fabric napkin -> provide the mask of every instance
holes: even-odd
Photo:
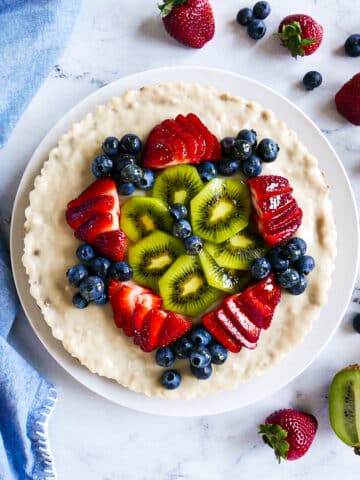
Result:
[[[70,34],[80,7],[81,0],[0,0],[0,149],[3,147],[11,131],[16,124],[23,111],[46,77],[62,51]]]
[[[55,388],[40,376],[7,342],[7,336],[14,320],[19,306],[11,271],[9,257],[2,239],[0,237],[0,435],[0,480],[48,480],[56,478],[52,455],[49,448],[47,426],[49,416],[55,404],[57,396]]]

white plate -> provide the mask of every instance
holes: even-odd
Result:
[[[348,304],[355,280],[359,255],[359,241],[357,211],[350,185],[345,172],[334,150],[314,123],[294,105],[272,90],[252,80],[233,73],[212,69],[188,67],[151,70],[123,78],[95,92],[76,106],[57,123],[36,149],[25,171],[16,196],[12,220],[11,239],[11,252],[13,269],[17,288],[24,309],[35,332],[48,351],[64,369],[81,383],[100,395],[119,404],[141,411],[156,414],[178,416],[191,416],[215,414],[236,409],[253,403],[283,387],[304,370],[324,347],[334,333]],[[172,401],[156,398],[150,398],[122,387],[115,382],[91,373],[68,354],[60,342],[54,339],[34,300],[30,295],[26,273],[22,264],[24,211],[28,203],[28,195],[33,187],[33,183],[50,151],[57,143],[62,134],[75,122],[79,121],[99,104],[106,103],[111,97],[120,95],[127,89],[177,80],[202,83],[258,102],[263,106],[274,111],[277,117],[283,119],[288,127],[298,132],[301,141],[319,160],[320,167],[325,173],[330,188],[338,234],[338,254],[328,303],[322,310],[320,320],[316,322],[303,343],[296,348],[277,366],[233,391],[210,395],[204,398],[184,401]]]

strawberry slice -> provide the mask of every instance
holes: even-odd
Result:
[[[249,341],[234,324],[229,317],[228,313],[222,308],[220,308],[215,311],[215,314],[219,322],[222,326],[233,338],[237,343],[248,349],[254,349],[257,345],[257,341]]]
[[[116,280],[111,280],[109,284],[108,291],[108,295],[112,306],[114,321],[117,327],[120,328],[122,327],[121,315],[120,312],[119,305],[118,301],[119,293],[123,285],[124,284],[120,281]]]
[[[128,336],[133,336],[134,332],[133,317],[138,297],[145,291],[147,293],[151,291],[139,286],[133,285],[123,284],[123,288],[121,290],[119,294],[119,307],[122,320],[123,327],[124,333]]]
[[[70,208],[80,206],[87,202],[87,201],[92,200],[99,196],[106,195],[113,197],[115,202],[117,202],[118,197],[117,195],[116,184],[114,180],[110,178],[101,178],[92,183],[89,187],[84,190],[78,197],[71,201],[67,204],[67,208]]]
[[[180,114],[176,117],[176,121],[183,126],[183,128],[190,132],[195,138],[198,146],[197,154],[198,162],[193,162],[191,163],[196,163],[201,162],[199,161],[203,159],[206,149],[206,140],[202,134],[198,129],[194,128],[193,124],[188,119],[188,118],[181,114]]]
[[[276,212],[272,212],[269,216],[261,216],[261,222],[263,226],[266,226],[266,231],[271,232],[281,230],[282,226],[284,225],[291,219],[298,214],[299,208],[297,203],[295,199],[291,197],[291,200],[284,206],[279,208]]]
[[[301,209],[298,207],[294,214],[286,222],[279,226],[275,225],[272,226],[272,231],[268,231],[267,226],[262,224],[258,217],[254,217],[258,227],[259,231],[267,244],[272,247],[280,245],[284,243],[292,237],[297,231],[301,225],[303,213]]]
[[[202,323],[213,336],[216,340],[230,351],[234,353],[240,352],[242,346],[235,340],[229,334],[222,326],[219,322],[216,315],[214,311],[205,315],[202,319]]]
[[[225,312],[229,315],[233,323],[246,339],[250,342],[255,343],[259,340],[260,330],[250,319],[246,312],[242,307],[242,305],[236,302],[237,296],[233,296],[225,299],[224,304],[223,302]]]
[[[296,202],[291,193],[285,193],[276,195],[262,199],[255,205],[256,210],[258,214],[264,222],[273,218],[275,213],[276,217],[285,210],[292,207]]]
[[[173,154],[174,160],[177,160],[181,163],[187,160],[188,154],[186,144],[179,135],[168,130],[161,124],[155,127],[152,131],[150,137],[154,139],[155,138],[156,142],[161,144],[170,150]]]
[[[144,158],[143,163],[145,167],[155,169],[161,169],[171,165],[177,164],[174,160],[172,151],[168,149],[168,148],[149,137],[149,138],[144,150]]]
[[[104,257],[114,262],[121,261],[124,259],[127,240],[125,233],[122,230],[118,229],[111,231],[105,232],[97,236],[94,241],[94,246],[99,254]]]
[[[172,132],[180,137],[186,144],[189,159],[193,158],[197,158],[197,151],[198,147],[193,136],[187,131],[175,120],[169,119],[163,121],[161,125],[165,127],[168,131]]]
[[[190,112],[186,117],[188,121],[193,128],[193,130],[197,131],[204,137],[205,141],[205,150],[204,154],[203,159],[206,160],[210,159],[214,146],[214,136],[201,121],[197,116]]]
[[[263,199],[271,197],[275,195],[279,195],[285,193],[291,193],[293,190],[290,185],[288,180],[284,177],[275,175],[263,175],[248,179],[248,184],[250,188],[252,193],[257,201],[258,202]]]
[[[166,320],[164,323],[159,342],[159,346],[163,347],[169,345],[189,331],[192,327],[192,323],[181,316],[172,312],[167,312]]]
[[[134,343],[140,347],[144,352],[150,352],[159,346],[162,329],[162,327],[167,317],[167,313],[162,310],[151,309],[146,315],[143,321],[143,325],[141,330],[136,330],[134,337]]]
[[[75,232],[75,237],[86,242],[91,244],[95,241],[96,237],[108,231],[116,229],[118,226],[118,219],[114,219],[112,214],[108,212],[104,213],[100,213],[93,216],[79,227]]]
[[[211,160],[215,161],[221,159],[221,145],[216,136],[214,134],[213,136],[213,149],[209,158],[209,160]]]
[[[149,313],[150,309],[148,308],[144,305],[140,304],[136,304],[135,309],[133,313],[132,319],[133,325],[133,335],[135,336],[139,334],[142,331],[146,315]]]
[[[66,220],[70,227],[74,229],[79,228],[82,224],[88,220],[93,216],[98,213],[102,213],[110,211],[114,208],[114,197],[107,195],[101,195],[93,199],[91,199],[80,205],[71,207],[67,209],[66,214]]]

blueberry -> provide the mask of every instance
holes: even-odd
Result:
[[[250,157],[252,153],[253,149],[251,144],[248,140],[242,139],[236,139],[235,143],[233,148],[232,157],[240,161],[244,160]]]
[[[160,366],[168,368],[168,367],[172,366],[175,360],[175,356],[173,351],[170,347],[166,346],[168,347],[163,347],[158,349],[155,356],[156,362]]]
[[[222,364],[226,361],[228,353],[226,348],[223,345],[215,343],[209,347],[209,349],[211,357],[211,363],[218,365]]]
[[[281,272],[286,270],[289,266],[289,260],[283,258],[282,255],[282,248],[280,247],[276,247],[272,249],[268,253],[267,257],[270,262],[272,269],[276,272]]]
[[[221,150],[223,155],[226,156],[230,156],[232,153],[235,142],[235,138],[233,137],[226,137],[221,140]]]
[[[98,305],[104,305],[108,303],[109,302],[109,298],[107,294],[104,292],[100,297],[94,300],[94,303]]]
[[[155,181],[155,177],[154,173],[151,169],[145,168],[143,170],[143,176],[135,182],[136,185],[139,189],[144,190],[149,190],[153,185]]]
[[[120,195],[127,196],[131,195],[135,190],[135,186],[134,183],[128,182],[125,183],[120,180],[116,182],[118,194]]]
[[[305,241],[302,239],[298,237],[293,237],[293,238],[289,240],[283,248],[282,250],[282,254],[283,258],[287,259],[291,262],[295,262],[296,261],[302,256],[305,254],[307,246]]]
[[[276,160],[278,153],[280,149],[278,145],[273,139],[269,138],[264,138],[266,139],[261,140],[256,150],[256,153],[260,158],[263,162],[267,162],[268,163]]]
[[[305,255],[301,257],[295,262],[294,267],[300,274],[304,274],[306,275],[312,271],[314,269],[315,265],[315,261],[313,257],[308,255]]]
[[[132,164],[128,163],[121,169],[120,173],[120,177],[123,182],[135,182],[139,181],[142,177],[143,175],[143,171],[141,167],[135,164]]]
[[[190,334],[190,338],[194,345],[197,346],[207,346],[212,341],[212,337],[209,331],[202,327],[197,327],[192,330]]]
[[[202,250],[203,246],[203,242],[201,238],[199,236],[195,235],[191,235],[191,236],[185,239],[184,244],[186,252],[191,255],[196,255]]]
[[[126,281],[131,279],[133,274],[133,270],[132,268],[127,262],[123,261],[112,263],[109,269],[109,276],[113,279],[122,281]]]
[[[100,178],[110,176],[112,175],[114,166],[112,159],[105,155],[101,155],[96,157],[92,164],[92,172],[96,178]]]
[[[88,270],[86,266],[81,264],[78,264],[68,269],[66,274],[69,284],[74,287],[78,287],[83,280],[89,275]]]
[[[174,203],[170,209],[170,212],[174,219],[178,221],[186,218],[188,214],[188,211],[185,205],[179,203]]]
[[[168,370],[163,373],[163,374],[161,378],[161,382],[163,386],[167,389],[172,390],[178,388],[181,382],[181,375],[175,370]]]
[[[193,344],[187,337],[184,336],[180,338],[174,343],[173,349],[174,347],[174,352],[178,358],[183,359],[184,359],[188,358],[191,348],[192,350]]]
[[[237,160],[230,158],[224,158],[218,162],[218,169],[220,174],[224,176],[231,176],[235,174],[238,171],[239,167],[239,163]]]
[[[95,256],[95,252],[93,248],[93,247],[88,244],[82,244],[77,248],[76,253],[77,257],[82,261],[86,262],[90,262]]]
[[[142,143],[139,137],[133,134],[126,134],[121,138],[120,143],[120,150],[124,153],[135,155],[139,154],[142,148]]]
[[[190,223],[186,220],[182,219],[174,224],[172,231],[173,235],[178,238],[183,239],[184,239],[190,236],[192,232],[192,229]]]
[[[190,364],[195,367],[198,368],[203,368],[207,366],[211,363],[211,356],[209,350],[205,347],[194,347],[190,352],[189,356]]]
[[[297,284],[298,284],[300,280],[300,276],[298,272],[291,268],[289,268],[283,272],[277,273],[276,279],[277,278],[278,283],[282,288],[289,289],[293,287]]]
[[[73,296],[72,301],[73,305],[77,308],[82,309],[87,307],[88,305],[88,301],[79,293],[77,293]]]
[[[322,76],[319,72],[315,71],[308,71],[303,78],[303,82],[305,89],[310,91],[311,90],[320,86],[322,82]]]
[[[271,11],[271,9],[270,4],[266,1],[259,1],[254,5],[253,9],[253,13],[256,18],[260,19],[264,19],[268,17]]]
[[[197,368],[192,365],[190,366],[192,374],[198,379],[203,380],[204,380],[208,379],[211,375],[213,370],[211,364],[209,364],[209,365],[203,368]]]
[[[127,154],[123,154],[116,158],[115,165],[115,169],[116,173],[120,174],[121,170],[128,164],[132,164],[135,165],[136,163],[136,159],[134,156]]]
[[[358,313],[354,316],[353,321],[353,326],[354,330],[358,333],[360,333],[360,313]]]
[[[97,300],[101,297],[104,292],[104,282],[100,277],[96,276],[89,276],[83,280],[80,284],[80,293],[88,302]]]
[[[253,154],[248,158],[241,163],[240,168],[241,171],[245,177],[250,178],[255,177],[261,174],[262,170],[262,163],[260,159],[257,155]]]
[[[303,293],[306,290],[307,286],[307,281],[306,277],[302,274],[301,273],[300,278],[297,284],[289,288],[288,287],[288,292],[292,294],[293,295],[299,295]]]
[[[245,26],[249,24],[253,19],[253,13],[252,9],[248,8],[242,8],[238,13],[236,19],[237,23],[243,26]]]
[[[255,19],[250,22],[250,23],[247,28],[247,32],[250,37],[255,40],[258,40],[265,36],[266,30],[266,26],[264,22],[259,19]]]
[[[266,258],[262,257],[254,260],[251,266],[251,274],[254,278],[259,280],[264,278],[268,276],[271,271],[271,264]]]
[[[256,131],[252,130],[244,129],[238,133],[237,138],[238,139],[244,140],[248,141],[251,145],[254,150],[257,144],[257,135]]]
[[[212,162],[211,162],[206,161],[201,163],[198,167],[198,171],[200,176],[203,181],[207,182],[213,179],[217,176],[218,172],[216,165]]]
[[[111,262],[107,258],[101,257],[96,257],[91,261],[90,266],[93,273],[98,276],[102,278],[106,278]]]
[[[360,34],[354,34],[347,38],[347,39],[344,46],[346,54],[351,57],[356,57],[360,56]]]
[[[107,137],[104,141],[102,145],[102,148],[105,154],[112,156],[118,155],[119,151],[119,140],[115,137]]]

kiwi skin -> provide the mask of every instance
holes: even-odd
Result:
[[[360,456],[360,365],[354,364],[347,367],[339,371],[335,376],[332,381],[329,392],[329,415],[331,426],[338,437],[346,444],[354,448],[354,453]],[[352,405],[348,405],[349,401]]]

